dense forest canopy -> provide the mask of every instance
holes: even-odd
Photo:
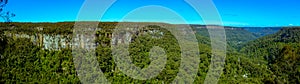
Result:
[[[57,38],[56,35],[66,36],[69,40],[77,38],[68,38],[68,36],[73,34],[74,22],[61,22],[59,23],[0,23],[0,35],[0,83],[78,83],[83,82],[78,77],[74,64],[71,47],[58,48],[53,50],[45,48],[45,44],[48,42],[46,36]],[[258,33],[259,31],[252,32],[244,28],[235,28],[225,27],[228,45],[228,49],[224,68],[218,83],[226,83],[230,84],[235,83],[265,83],[269,84],[288,83],[300,83],[299,79],[300,73],[300,62],[297,61],[300,60],[300,50],[299,35],[300,28],[296,27],[292,28],[286,28],[278,29],[278,32],[264,36]],[[112,35],[114,28],[119,24],[116,22],[100,22],[98,25],[99,30],[96,31],[94,40],[97,45],[95,49],[96,57],[100,68],[109,82],[114,83],[171,83],[175,78],[179,70],[181,59],[181,52],[179,44],[176,39],[175,36],[161,26],[153,25],[142,27],[138,27],[141,31],[132,33],[131,35],[129,47],[129,56],[136,67],[147,68],[151,63],[151,59],[149,52],[153,46],[158,46],[164,49],[167,58],[166,65],[157,76],[147,80],[138,80],[130,77],[119,70],[113,58],[111,46],[114,43],[122,42],[122,40],[113,40]],[[208,71],[212,55],[209,34],[205,26],[191,25],[198,41],[199,53],[200,60],[198,72],[194,82],[195,84],[204,83]],[[57,42],[68,43],[68,41],[60,41],[60,38]],[[57,45],[50,45],[51,48]],[[177,25],[175,24],[165,24],[168,25]],[[138,23],[141,24],[149,24],[147,23]],[[85,75],[89,77],[93,75]],[[51,42],[55,42],[57,41],[48,41]],[[85,68],[84,66],[80,68]]]

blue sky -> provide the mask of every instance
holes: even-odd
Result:
[[[300,0],[213,0],[214,3],[221,17],[222,21],[224,25],[239,26],[300,26],[300,6],[297,4],[300,4]],[[16,17],[11,19],[15,22],[53,22],[72,21],[76,20],[78,12],[83,4],[84,0],[10,0],[5,10],[8,10],[16,14]],[[200,16],[196,13],[194,9],[182,0],[117,0],[117,2],[110,7],[101,20],[102,21],[125,21],[121,19],[128,14],[128,13],[137,8],[150,5],[159,5],[170,9],[178,14],[185,19],[187,23],[192,24],[204,24]],[[150,13],[148,12],[144,14],[154,17],[159,17],[154,19],[147,17],[140,17],[137,19],[128,19],[128,21],[150,21],[163,22],[167,19],[171,19],[166,17],[170,17],[170,14],[166,13]],[[101,5],[101,3],[98,4]]]

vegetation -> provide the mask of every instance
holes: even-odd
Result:
[[[242,52],[246,53],[247,57],[254,59],[260,60],[264,60],[264,63],[269,67],[268,69],[272,71],[271,75],[273,75],[265,82],[272,83],[299,83],[299,74],[300,68],[299,63],[298,61],[300,56],[299,54],[300,46],[299,42],[300,42],[299,38],[299,34],[300,28],[286,28],[282,29],[278,32],[272,35],[270,35],[248,43],[241,51]]]
[[[235,30],[226,29],[226,34],[228,38],[229,50],[227,53],[224,69],[218,82],[231,84],[240,83],[265,83],[269,84],[286,83],[300,83],[299,79],[300,73],[300,62],[296,62],[300,59],[300,52],[299,35],[300,28],[284,28],[277,33],[259,38],[252,33],[245,30],[233,29]],[[23,38],[10,36],[7,34],[19,34],[21,33],[31,35],[41,34],[62,35],[72,35],[73,22],[65,22],[61,23],[0,23],[0,68],[0,83],[79,83],[81,82],[76,71],[71,48],[66,48],[58,50],[51,50],[43,49],[43,46],[37,45],[29,38]],[[111,36],[114,28],[116,27],[118,23],[112,22],[100,22],[98,27],[102,29],[95,32],[95,41],[97,45],[96,49],[96,55],[100,69],[108,80],[113,83],[171,83],[175,78],[179,70],[181,59],[181,52],[179,44],[173,34],[169,31],[160,26],[151,25],[140,28],[141,31],[133,35],[130,40],[129,49],[129,55],[136,67],[143,68],[147,68],[151,63],[150,55],[149,52],[153,46],[158,46],[164,49],[167,59],[166,65],[159,75],[148,80],[138,80],[130,77],[118,69],[112,55],[111,45],[113,45]],[[196,31],[196,36],[199,46],[199,52],[200,60],[198,72],[194,82],[196,84],[203,84],[209,68],[211,58],[213,54],[211,53],[210,40],[205,29],[192,28]],[[155,30],[159,32],[153,33],[149,32]],[[244,43],[239,44],[235,43],[240,41]],[[188,44],[190,42],[184,42]]]
[[[11,22],[11,18],[17,16],[15,14],[8,11],[5,11],[5,7],[8,3],[8,0],[0,0],[0,17],[6,22]]]
[[[224,29],[225,29],[226,37],[227,42],[229,46],[228,47],[229,50],[237,50],[241,48],[243,44],[245,44],[250,41],[254,40],[260,37],[260,35],[250,32],[243,28],[235,27],[231,27],[225,26]],[[209,38],[210,34],[205,26],[198,25],[194,25],[192,26],[193,28],[197,33],[198,34],[202,36],[204,36],[208,38]],[[208,26],[210,26],[209,24]],[[257,30],[256,32],[258,32]]]

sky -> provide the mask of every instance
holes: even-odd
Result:
[[[223,25],[230,26],[300,26],[300,13],[299,8],[300,0],[212,0],[222,20]],[[101,20],[101,21],[105,22],[122,21],[129,21],[152,22],[166,22],[168,23],[179,24],[183,22],[179,19],[183,19],[185,23],[190,24],[205,24],[202,19],[192,6],[181,0],[117,0],[105,13]],[[77,16],[79,12],[85,1],[86,0],[9,0],[5,10],[16,14],[16,17],[11,18],[13,22],[54,22],[73,21],[77,21]],[[103,3],[94,3],[96,4],[103,5]],[[206,4],[204,3],[198,3],[201,4]]]

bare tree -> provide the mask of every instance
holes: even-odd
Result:
[[[11,22],[11,18],[16,16],[15,15],[15,14],[12,13],[8,11],[4,11],[4,9],[8,2],[8,0],[0,0],[0,17],[2,17],[3,18],[5,22]]]

